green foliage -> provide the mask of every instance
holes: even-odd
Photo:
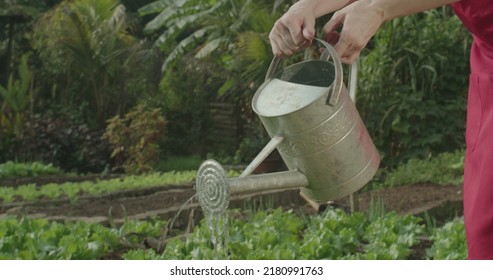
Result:
[[[0,160],[4,157],[9,147],[15,140],[15,138],[22,134],[25,128],[26,122],[29,116],[34,97],[34,91],[32,87],[32,74],[28,66],[28,54],[21,57],[21,62],[18,69],[18,76],[17,80],[13,75],[10,76],[6,87],[0,86],[0,154],[1,152]]]
[[[279,208],[270,213],[263,211],[258,212],[251,221],[247,222],[233,221],[230,227],[230,239],[228,243],[228,247],[231,259],[252,259],[256,260],[267,259],[294,259],[296,256],[296,251],[300,245],[299,235],[303,227],[303,220],[290,211],[286,212]]]
[[[0,179],[6,179],[20,177],[33,177],[45,175],[61,174],[63,172],[59,168],[55,167],[51,164],[44,164],[39,162],[23,163],[18,163],[10,161],[5,163],[0,164]]]
[[[160,83],[161,96],[155,98],[155,102],[160,104],[164,109],[167,120],[169,120],[168,131],[169,136],[165,143],[166,153],[168,156],[179,155],[199,155],[204,157],[207,149],[214,140],[209,136],[212,125],[209,103],[213,98],[214,90],[224,78],[220,77],[220,73],[215,66],[203,61],[198,60],[192,57],[184,57],[181,63],[174,64],[166,70]]]
[[[465,235],[464,221],[463,218],[457,218],[450,222],[446,223],[443,227],[435,229],[434,233],[431,237],[431,240],[434,241],[432,247],[428,249],[426,253],[427,257],[431,259],[450,260],[463,260],[467,259],[467,245]]]
[[[167,58],[163,64],[164,76],[161,82],[161,89],[165,97],[164,104],[170,124],[170,133],[177,136],[183,144],[179,146],[170,138],[169,146],[171,150],[186,155],[191,153],[199,154],[203,157],[208,153],[233,156],[239,143],[218,143],[213,139],[209,139],[207,129],[212,127],[207,106],[210,101],[230,102],[237,108],[235,121],[241,137],[249,135],[251,131],[243,130],[243,126],[256,118],[250,107],[251,97],[254,91],[263,80],[271,58],[267,35],[277,16],[270,13],[272,3],[267,1],[193,0],[174,1],[160,0],[139,9],[142,16],[155,15],[154,19],[147,24],[146,31],[160,36],[155,43]],[[195,151],[181,147],[197,147]],[[180,119],[180,123],[172,119]]]
[[[135,104],[136,100],[147,93],[140,90],[147,90],[146,86],[131,86],[138,80],[146,80],[147,67],[152,65],[143,42],[136,39],[132,34],[133,24],[126,13],[125,7],[116,0],[78,0],[63,2],[39,18],[33,32],[33,45],[37,52],[43,66],[41,74],[46,80],[46,87],[49,92],[45,92],[44,98],[54,100],[56,104],[67,106],[75,112],[82,110],[81,114],[93,125],[103,127],[107,118],[112,115],[125,112],[128,106]],[[130,92],[133,88],[137,92]]]
[[[160,142],[164,140],[165,136],[166,121],[160,109],[156,108],[149,108],[141,103],[123,117],[116,116],[108,121],[108,125],[105,134],[102,136],[109,141],[113,147],[112,157],[116,157],[127,173],[132,174],[144,173],[152,171],[159,160],[160,151],[159,146]]]
[[[240,219],[241,212],[229,212],[236,219],[230,219],[229,229],[228,258],[233,259],[372,259],[405,259],[409,257],[412,249],[418,242],[418,237],[423,234],[424,228],[420,219],[410,215],[401,217],[395,213],[389,213],[371,222],[361,213],[350,215],[339,210],[329,209],[323,214],[303,219],[292,212],[278,209],[267,212],[262,211],[249,218]],[[144,248],[145,240],[156,240],[160,242],[166,231],[167,223],[161,220],[141,221],[132,220],[126,221],[119,227],[106,227],[102,225],[79,222],[50,222],[44,219],[27,219],[5,218],[0,220],[0,259],[98,259],[117,253],[123,253],[122,258],[135,260],[194,259],[215,259],[216,253],[211,242],[210,232],[204,220],[195,228],[193,233],[187,238],[169,238],[163,253],[159,248]],[[439,228],[434,229],[431,238],[433,245],[425,252],[428,259],[465,259],[467,254],[463,219],[456,219]]]
[[[360,212],[353,215],[349,215],[340,210],[328,210],[323,215],[312,218],[305,232],[300,250],[302,259],[337,259],[356,251],[360,248],[365,229],[368,225],[368,222]]]
[[[361,213],[350,215],[340,210],[329,209],[323,214],[303,220],[292,212],[286,212],[278,209],[271,212],[260,211],[253,218],[244,220],[236,219],[230,219],[227,248],[229,259],[405,259],[410,256],[412,246],[418,244],[418,238],[423,232],[424,226],[420,225],[420,219],[412,216],[399,216],[395,213],[386,214],[374,221],[370,221]],[[176,239],[170,242],[160,258],[169,259],[214,259],[214,249],[210,241],[210,234],[204,222],[200,227],[196,227],[193,234],[184,241]]]
[[[380,179],[372,182],[366,187],[369,189],[387,188],[420,183],[433,183],[443,185],[459,185],[463,182],[464,162],[464,150],[460,150],[452,153],[443,153],[427,159],[411,159],[406,163],[398,166],[397,168],[382,175]]]
[[[134,238],[137,234],[142,236],[159,238],[166,223],[162,222],[129,221],[123,224],[119,229],[106,227],[99,224],[91,224],[82,222],[66,223],[50,222],[44,219],[20,219],[9,218],[0,220],[0,259],[13,259],[36,260],[48,259],[53,260],[75,259],[90,260],[103,258],[107,253],[114,252],[127,247],[138,247],[144,238]]]
[[[138,12],[142,15],[158,14],[146,26],[144,30],[149,33],[156,32],[162,32],[155,44],[168,55],[161,69],[166,70],[169,64],[179,58],[185,53],[192,51],[196,53],[196,58],[203,58],[215,53],[227,50],[237,34],[247,30],[259,31],[254,27],[265,26],[271,27],[275,19],[259,7],[267,7],[263,3],[259,4],[249,0],[234,1],[226,0],[217,0],[213,1],[203,0],[183,0],[179,1],[159,0],[141,8]],[[257,17],[254,13],[261,13],[263,17]],[[251,20],[256,17],[256,22]]]
[[[253,121],[244,127],[249,132],[241,141],[234,155],[233,159],[233,163],[237,164],[241,164],[250,163],[260,152],[270,140],[270,138],[264,128],[260,121]]]
[[[369,221],[372,222],[385,215],[386,211],[383,199],[382,200],[379,196],[376,200],[372,194],[371,197],[369,207],[367,212],[368,218]]]
[[[28,64],[28,55],[24,55],[21,60],[18,71],[18,79],[14,79],[13,75],[11,75],[6,88],[0,85],[0,95],[2,102],[2,112],[1,119],[2,126],[7,126],[14,134],[16,131],[16,121],[22,121],[22,114],[28,109],[32,101],[32,91],[31,87],[32,74],[29,69]],[[10,120],[11,125],[10,126],[5,122]]]
[[[3,18],[0,21],[0,38],[3,38],[0,42],[0,84],[6,86],[9,78],[15,70],[13,68],[22,63],[22,56],[27,53],[31,53],[32,49],[29,40],[30,34],[34,20],[39,14],[45,11],[50,7],[62,0],[46,0],[42,1],[36,0],[2,0],[0,3],[0,16]]]
[[[415,157],[423,158],[442,152],[453,151],[464,147],[463,140],[465,118],[469,51],[471,36],[448,7],[412,16],[397,19],[385,24],[374,37],[366,52],[362,57],[359,84],[358,106],[369,131],[382,155],[383,166],[395,167],[398,163]]]
[[[365,241],[364,249],[364,253],[356,254],[357,259],[406,259],[411,253],[411,248],[415,245],[419,243],[419,237],[424,233],[424,226],[420,224],[421,220],[418,218],[410,215],[401,217],[394,212],[378,218],[367,227],[363,240]]]
[[[122,255],[122,258],[126,260],[158,260],[163,259],[161,255],[152,250],[134,249],[129,251]]]
[[[0,2],[0,15],[25,15],[36,16],[40,12],[62,1],[63,0],[46,0],[42,1],[36,0],[4,0]]]

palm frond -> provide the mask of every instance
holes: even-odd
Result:
[[[238,45],[239,51],[238,56],[243,59],[252,60],[256,60],[265,61],[270,59],[269,51],[265,41],[257,32],[248,31],[239,35],[238,41]]]
[[[216,38],[209,41],[202,45],[199,49],[199,50],[195,56],[197,58],[204,58],[208,56],[220,47],[220,46],[229,42],[229,39],[225,37],[219,37],[221,38]]]
[[[175,1],[171,0],[160,0],[153,2],[146,5],[138,9],[138,12],[140,16],[144,16],[146,15],[158,13],[162,11],[169,6],[173,5],[174,2],[183,2],[186,0],[179,0]]]
[[[192,45],[196,44],[206,33],[208,29],[209,28],[205,28],[196,31],[186,38],[180,41],[179,43],[168,56],[162,66],[162,71],[165,72],[169,64],[170,63],[178,58],[187,49]]]

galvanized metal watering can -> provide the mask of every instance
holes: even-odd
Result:
[[[257,113],[266,130],[272,139],[238,178],[227,178],[224,169],[215,160],[206,160],[199,169],[196,185],[199,202],[206,213],[219,214],[227,211],[230,195],[235,193],[288,188],[300,188],[302,193],[316,201],[329,201],[349,195],[361,188],[375,175],[380,162],[380,157],[357,111],[354,102],[356,86],[357,63],[350,66],[349,90],[344,86],[342,64],[334,48],[324,41],[315,39],[326,48],[319,60],[310,60],[299,62],[278,71],[279,58],[274,58],[267,73],[265,81],[256,92],[252,101],[253,110]],[[271,173],[256,175],[249,175],[276,147],[289,171]]]

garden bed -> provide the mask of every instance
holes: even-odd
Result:
[[[118,223],[126,219],[146,219],[154,217],[169,220],[175,219],[177,228],[193,222],[198,222],[202,217],[197,199],[193,198],[195,191],[191,182],[186,184],[158,186],[134,190],[122,190],[99,195],[82,195],[75,201],[64,198],[52,200],[45,199],[33,201],[19,201],[0,204],[0,216],[15,215],[33,217],[42,217],[51,220],[80,220],[103,223]],[[449,219],[462,214],[461,204],[462,196],[461,188],[457,186],[442,186],[434,184],[416,184],[381,190],[357,193],[359,211],[368,211],[371,204],[377,202],[383,204],[386,212],[395,211],[402,214],[411,214],[418,215],[426,212],[436,214],[438,220]],[[232,198],[230,204],[230,208],[259,209],[282,207],[310,213],[317,212],[299,194],[299,190],[279,190],[239,195]],[[343,198],[330,204],[349,211],[349,198]],[[442,211],[445,206],[446,211]]]
[[[12,248],[23,248],[8,251],[4,258],[42,259],[47,258],[119,259],[124,258],[135,259],[190,258],[189,246],[200,248],[200,254],[193,258],[216,258],[208,245],[195,242],[211,238],[203,229],[203,216],[195,194],[193,183],[153,185],[157,182],[163,182],[159,174],[143,178],[134,178],[135,188],[130,188],[126,178],[105,178],[94,178],[89,180],[106,191],[97,193],[70,184],[62,184],[63,188],[80,190],[75,196],[62,195],[51,199],[40,195],[36,199],[15,195],[12,200],[0,202],[0,221],[9,224],[10,235],[18,232],[12,228],[17,227],[26,235],[17,243],[4,236]],[[236,237],[243,236],[255,228],[263,235],[273,230],[283,232],[285,225],[277,224],[276,219],[288,223],[288,220],[298,225],[293,235],[300,238],[296,252],[286,249],[280,233],[277,251],[265,251],[260,238],[255,239],[256,233],[244,241],[232,240],[231,257],[236,258],[349,258],[363,259],[367,258],[402,259],[448,258],[449,254],[436,255],[438,246],[446,246],[446,252],[454,253],[455,249],[436,241],[433,228],[462,215],[462,194],[460,186],[443,186],[436,184],[411,184],[382,190],[359,192],[355,195],[359,210],[368,214],[347,215],[342,213],[350,211],[350,201],[348,197],[331,202],[321,203],[317,207],[301,195],[298,189],[265,191],[232,196],[228,208],[243,211],[231,211],[231,229]],[[43,245],[45,231],[55,232],[60,239],[53,246],[62,246],[57,256],[39,249],[38,245],[29,243],[29,234],[39,234]],[[353,245],[334,255],[327,255],[319,250],[311,251],[310,247],[319,248],[316,242],[328,243],[324,238],[341,238]],[[35,185],[37,190],[45,188],[46,178],[30,178],[29,185]],[[72,252],[60,244],[70,239],[79,244],[76,251]],[[318,221],[329,227],[319,233],[313,233],[321,228],[310,224]],[[89,243],[98,245],[102,252],[93,252],[86,248]],[[390,242],[397,234],[406,236],[394,241],[409,240],[405,244]],[[248,250],[243,247],[252,242],[263,249]],[[365,226],[360,228],[349,222],[361,219]],[[410,221],[412,232],[401,232]],[[12,190],[21,190],[24,186],[11,186]],[[382,220],[377,217],[393,211]],[[180,179],[191,175],[175,174]],[[379,227],[383,227],[384,232],[374,233]],[[354,234],[358,241],[347,240]],[[463,255],[449,255],[454,258],[463,258]],[[384,239],[390,243],[381,248]],[[63,183],[61,177],[52,182]],[[115,184],[125,188],[109,188]],[[88,240],[79,240],[79,233]],[[456,242],[463,243],[461,234]],[[425,233],[423,222],[429,227]],[[329,205],[335,208],[325,212]],[[411,215],[424,217],[419,220]],[[338,220],[333,225],[330,219]],[[250,223],[257,223],[258,229]],[[461,228],[461,223],[453,224]],[[113,240],[111,244],[106,244],[108,240]],[[401,214],[398,219],[394,213]],[[352,248],[356,244],[361,247]],[[392,246],[400,249],[395,251]],[[99,238],[107,235],[111,237]]]

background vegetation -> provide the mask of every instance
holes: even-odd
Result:
[[[168,0],[119,1],[115,0],[44,0],[1,0],[0,5],[0,32],[3,39],[0,45],[0,108],[0,162],[12,161],[21,162],[40,161],[68,171],[83,173],[117,170],[131,173],[148,172],[165,165],[166,160],[186,157],[203,159],[212,156],[224,163],[248,163],[268,140],[250,105],[253,94],[262,82],[272,57],[267,36],[274,22],[290,5],[292,1]],[[471,37],[448,7],[385,23],[361,55],[357,106],[382,157],[382,169],[390,170],[411,159],[426,159],[443,152],[452,152],[463,149],[469,49]],[[125,152],[114,152],[124,146],[110,139],[127,139],[131,125],[124,129],[115,129],[116,119],[124,120],[136,112],[139,116],[139,133],[134,135],[133,146],[145,145],[154,149],[142,153],[142,149],[125,147]],[[221,107],[233,108],[227,116],[221,115]],[[324,25],[325,16],[317,24]]]

